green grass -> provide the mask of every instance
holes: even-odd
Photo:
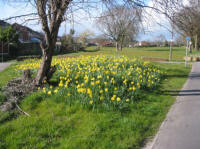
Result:
[[[73,55],[97,55],[95,54],[102,55],[124,55],[131,58],[132,57],[134,56],[138,58],[145,57],[158,58],[162,58],[166,60],[170,59],[169,58],[169,47],[146,47],[128,48],[124,48],[123,51],[116,52],[115,47],[101,47],[98,51],[96,47],[87,47],[85,52],[71,53],[66,55],[72,56]],[[185,54],[186,50],[185,47],[174,47],[173,49],[172,60],[175,61],[184,61],[184,59],[183,59],[186,53]],[[200,52],[198,51],[194,51],[193,54],[199,54]]]
[[[20,73],[14,70],[15,65],[11,65],[11,66],[5,69],[4,71],[0,72],[0,105],[5,99],[4,95],[3,97],[1,90],[2,92],[2,89],[6,84],[9,80],[11,80],[16,77],[20,75]]]
[[[0,148],[13,148],[11,149],[23,148],[27,149],[31,148],[44,149],[48,148],[91,149],[133,149],[141,148],[147,140],[155,134],[169,109],[175,100],[175,98],[168,94],[170,90],[180,90],[186,80],[191,67],[185,68],[183,64],[167,64],[153,63],[168,73],[167,74],[166,79],[162,81],[160,88],[156,89],[151,92],[143,91],[141,100],[135,101],[135,103],[130,105],[130,110],[121,112],[117,110],[104,110],[100,108],[95,110],[84,108],[79,104],[68,105],[64,97],[60,96],[56,98],[55,96],[50,97],[39,92],[34,93],[27,97],[21,102],[20,107],[31,115],[31,118],[21,114],[16,118],[16,111],[9,113],[0,113]],[[12,66],[0,73],[0,80],[7,79],[0,84],[1,87],[5,85],[7,81],[18,75],[15,71]],[[98,54],[102,52],[104,55],[108,53],[113,54],[113,50],[109,51],[83,52],[77,54],[89,55]],[[130,57],[136,56],[131,50],[127,52]],[[154,54],[148,54],[155,56]]]

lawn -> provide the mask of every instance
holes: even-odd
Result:
[[[183,64],[167,64],[153,63],[153,65],[162,71],[167,73],[158,86],[150,90],[140,90],[140,96],[139,100],[135,100],[129,104],[128,110],[121,110],[113,108],[109,109],[100,106],[96,108],[85,107],[78,102],[71,104],[66,100],[66,96],[58,96],[45,94],[41,91],[34,93],[27,97],[21,102],[20,107],[31,115],[31,118],[21,114],[17,116],[18,112],[14,111],[11,113],[0,113],[0,148],[46,148],[93,149],[130,149],[141,148],[147,140],[155,134],[166,115],[167,111],[176,99],[170,95],[170,90],[180,90],[186,80],[191,67],[185,68]],[[0,80],[5,80],[0,82],[0,89],[7,83],[5,82],[20,74],[15,70],[16,66],[13,65],[0,73]],[[82,52],[68,55],[114,55],[114,49],[109,48],[98,51]],[[124,52],[115,55],[126,55],[131,58],[135,56],[143,56],[139,49],[132,51],[132,49],[125,49]],[[163,56],[161,51],[153,52],[149,49],[146,49],[147,53],[143,52],[147,55],[154,57],[161,55]],[[180,54],[176,56],[181,58],[181,50],[179,49]],[[3,96],[1,94],[0,99],[3,100]],[[148,50],[151,51],[148,55]]]
[[[165,60],[168,60],[169,58],[169,47],[148,47],[124,48],[123,51],[116,52],[115,47],[102,47],[99,49],[96,48],[98,47],[90,47],[86,48],[86,51],[77,53],[72,53],[67,55],[97,55],[95,54],[102,55],[124,55],[128,57],[132,58],[133,56],[139,58],[144,57],[157,58],[161,58]],[[172,60],[175,61],[184,61],[184,59],[183,59],[186,53],[185,54],[186,50],[185,47],[174,47],[173,49]],[[200,54],[200,52],[198,51],[194,51],[193,54]]]

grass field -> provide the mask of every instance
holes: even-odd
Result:
[[[124,55],[131,58],[134,57],[139,58],[144,57],[157,58],[161,58],[167,60],[169,60],[169,47],[148,47],[124,48],[123,51],[116,52],[115,47],[101,47],[100,50],[95,47],[88,47],[85,52],[81,52],[68,54],[66,55],[97,55],[95,54],[102,55]],[[173,49],[172,60],[175,61],[184,61],[184,56],[186,55],[186,51],[185,47],[174,47]],[[199,51],[195,51],[191,54],[199,55],[200,53]]]
[[[137,100],[130,104],[128,111],[124,111],[109,109],[111,110],[105,110],[101,107],[93,110],[89,108],[86,108],[77,103],[70,105],[66,102],[66,98],[63,96],[49,96],[40,92],[34,93],[27,97],[21,102],[20,107],[32,116],[28,117],[22,114],[15,116],[19,113],[16,110],[11,113],[0,113],[0,148],[38,148],[48,148],[91,149],[134,149],[140,148],[144,145],[145,141],[156,133],[168,110],[176,98],[170,95],[170,91],[180,90],[186,80],[191,67],[185,68],[183,64],[168,64],[152,63],[157,67],[168,73],[165,78],[161,83],[159,87],[151,91],[145,90],[141,90],[140,100]],[[159,51],[154,48],[142,49],[143,53],[138,49],[125,49],[123,52],[116,54],[112,48],[105,48],[104,50],[74,53],[67,55],[125,55],[130,58],[143,56],[147,56],[167,58],[167,51]],[[20,75],[14,70],[15,65],[13,65],[0,73],[0,80],[5,80],[0,82],[0,89],[7,83],[6,82],[14,77]],[[177,60],[181,59],[184,53],[181,49],[177,49]],[[1,95],[0,97],[1,101],[5,98]]]

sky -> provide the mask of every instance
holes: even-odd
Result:
[[[152,14],[148,16],[146,16],[146,18],[143,22],[143,28],[141,32],[137,38],[138,41],[142,41],[145,40],[151,41],[157,37],[158,35],[163,34],[167,40],[171,40],[171,33],[168,31],[170,30],[168,21],[167,20],[164,15],[158,15],[151,11],[151,10],[147,9],[148,14]],[[80,11],[80,10],[71,15],[69,15],[68,18],[74,18],[73,21],[62,22],[59,32],[59,35],[62,36],[65,32],[68,33],[70,28],[74,28],[76,32],[76,35],[78,35],[82,32],[87,29],[92,31],[97,35],[103,34],[98,30],[98,29],[95,24],[95,18],[92,17],[96,15],[101,12],[94,10],[93,9],[92,14],[88,15],[89,14],[84,11]],[[0,0],[0,19],[4,20],[5,19],[14,16],[31,13],[35,11],[31,5],[29,3],[28,5],[21,2],[21,3],[14,4],[10,3],[9,4]],[[13,23],[18,22],[16,23],[22,24],[31,28],[34,30],[38,31],[42,31],[41,26],[38,21],[24,21],[28,18],[25,19],[23,18],[19,18],[17,19],[13,19],[8,21],[8,23]],[[158,25],[157,21],[158,22],[163,25],[162,26]],[[33,19],[33,17],[29,17],[28,19]],[[150,1],[149,0],[149,4],[152,5]]]

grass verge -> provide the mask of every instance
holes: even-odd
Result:
[[[0,148],[59,148],[64,148],[75,149],[79,148],[84,149],[136,149],[141,147],[147,139],[155,134],[169,109],[175,100],[175,98],[166,93],[171,90],[180,90],[187,78],[190,68],[186,68],[181,64],[156,64],[168,73],[166,80],[163,81],[159,89],[154,90],[150,93],[144,91],[142,95],[143,96],[142,100],[137,101],[131,105],[130,111],[126,112],[114,111],[115,110],[105,111],[99,109],[95,110],[91,110],[84,108],[78,104],[69,105],[65,102],[64,97],[55,98],[44,95],[40,92],[34,93],[27,97],[21,102],[20,107],[31,115],[31,117],[21,115],[16,118],[8,118],[13,113],[8,113],[0,114]],[[0,85],[1,87],[5,85],[7,81],[17,75],[12,66],[0,73],[0,80],[3,80]]]

